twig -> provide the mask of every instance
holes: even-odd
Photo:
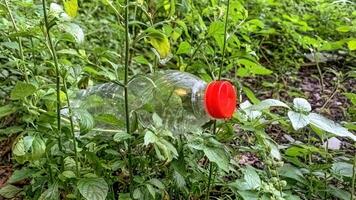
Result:
[[[323,110],[326,106],[336,94],[338,91],[340,83],[338,79],[337,84],[333,92],[325,102],[320,109],[321,110]]]
[[[323,75],[321,69],[319,65],[319,60],[318,56],[316,56],[314,49],[312,52],[314,59],[316,63],[317,69],[319,74],[321,87],[321,91],[324,92],[324,84]]]

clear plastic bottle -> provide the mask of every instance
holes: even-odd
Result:
[[[202,125],[212,119],[223,119],[230,118],[235,110],[236,102],[236,92],[234,87],[229,81],[214,81],[208,84],[194,75],[184,72],[169,70],[167,71],[159,72],[150,77],[138,76],[132,79],[128,84],[129,98],[129,110],[136,113],[141,124],[148,127],[153,123],[152,116],[155,112],[162,120],[163,126],[176,134],[199,131]],[[72,103],[73,109],[84,109],[92,115],[95,121],[95,127],[106,128],[125,128],[124,90],[121,86],[114,83],[104,83],[78,92]]]

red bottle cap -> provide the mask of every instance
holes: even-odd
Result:
[[[234,86],[228,81],[214,81],[210,83],[209,83],[206,89],[205,94],[204,100],[205,102],[205,109],[208,114],[212,117],[218,119],[227,119],[231,118],[235,110],[236,106],[236,91]]]

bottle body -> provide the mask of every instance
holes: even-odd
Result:
[[[210,120],[210,118],[206,111],[204,104],[204,97],[207,84],[195,76],[188,73],[171,70],[160,72],[150,77],[138,76],[132,79],[128,84],[129,109],[131,113],[135,112],[139,121],[143,126],[148,127],[154,122],[152,117],[154,113],[162,119],[162,127],[171,131],[176,134],[180,134],[186,132],[195,132],[200,130],[200,127]],[[71,105],[74,109],[83,109],[91,114],[94,120],[96,128],[123,129],[125,124],[124,88],[114,83],[103,83],[78,92],[73,99]]]

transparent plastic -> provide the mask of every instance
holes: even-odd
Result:
[[[128,84],[129,98],[129,106],[130,114],[135,113],[141,125],[148,128],[153,122],[152,114],[156,113],[162,119],[163,127],[177,134],[188,132],[195,132],[200,130],[201,126],[208,122],[210,118],[205,109],[204,102],[204,95],[207,83],[192,74],[171,70],[159,72],[150,77],[138,76],[132,79]],[[96,128],[124,128],[125,122],[124,88],[114,83],[103,83],[78,92],[73,99],[71,106],[75,109],[83,109],[91,114],[94,119]]]

